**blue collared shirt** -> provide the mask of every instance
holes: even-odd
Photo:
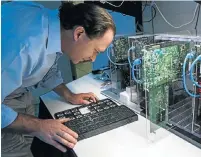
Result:
[[[61,52],[60,29],[60,23],[58,15],[58,10],[50,10],[37,3],[27,2],[14,2],[6,3],[2,5],[2,13],[1,17],[2,23],[2,38],[1,43],[2,47],[1,52],[1,100],[2,103],[6,97],[14,91],[19,88],[25,88],[30,87],[34,85],[40,85],[47,88],[52,89],[54,88],[63,82],[60,71],[57,68],[57,59]],[[1,127],[3,128],[7,126],[13,122],[17,118],[17,113],[12,109],[5,104],[1,104]]]

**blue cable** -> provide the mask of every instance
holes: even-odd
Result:
[[[185,73],[187,59],[191,59],[195,56],[194,55],[193,53],[188,53],[186,56],[184,61],[182,74],[183,80],[183,85],[185,90],[190,96],[195,97],[200,97],[200,95],[197,95],[190,93],[188,89],[187,88],[186,84],[186,80],[185,76],[186,78]]]
[[[190,75],[190,78],[193,83],[198,87],[201,88],[201,84],[200,86],[195,80],[193,76],[194,71],[194,67],[196,63],[196,62],[201,61],[201,55],[199,55],[194,61],[192,64],[190,68],[190,73],[189,71]]]
[[[135,76],[134,71],[139,70],[140,69],[134,69],[134,67],[141,64],[141,59],[137,58],[139,59],[135,59],[132,66],[132,77],[134,81],[138,83],[142,83],[142,81],[141,80],[137,80]],[[158,49],[153,52],[153,53],[161,55],[163,52],[162,50]],[[131,66],[129,55],[128,56],[129,63]],[[134,47],[132,47],[127,51],[129,51]]]
[[[134,67],[141,64],[141,59],[137,58],[139,59],[135,59],[132,66],[132,77],[134,81],[138,83],[142,83],[142,81],[141,80],[137,80],[135,76],[134,71],[137,70],[137,69],[134,69]],[[139,70],[140,69],[138,69],[138,70]]]
[[[130,67],[131,69],[132,67],[132,65],[130,59],[130,50],[135,50],[135,46],[133,46],[129,48],[127,56],[128,56],[128,60]]]

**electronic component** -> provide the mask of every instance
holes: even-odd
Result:
[[[132,77],[131,82],[131,86],[137,86],[138,98],[138,103],[151,122],[152,123],[167,129],[172,129],[173,127],[177,127],[189,133],[199,140],[201,137],[201,124],[199,99],[200,93],[199,84],[201,84],[198,78],[194,78],[200,70],[196,72],[192,71],[198,67],[193,61],[200,53],[200,38],[194,37],[164,35],[155,35],[148,38],[142,38],[148,40],[140,43],[141,40],[135,41],[139,38],[133,37],[129,37],[131,45],[138,45],[138,50],[130,54],[131,70]],[[131,101],[136,102],[136,100],[131,97]],[[194,88],[198,88],[196,93]],[[150,129],[152,133],[155,129]],[[150,128],[154,127],[150,125]]]
[[[104,91],[103,92],[104,94],[107,93],[106,95],[111,95],[108,97],[113,98],[115,97],[115,101],[116,100],[120,98],[120,93],[126,89],[126,87],[130,86],[130,68],[128,63],[128,59],[127,55],[129,48],[130,45],[128,41],[129,41],[128,36],[116,36],[111,46],[109,47],[107,51],[109,60],[110,60],[110,69],[111,79],[112,85],[111,83],[111,88]]]
[[[177,130],[181,129],[191,135],[189,138],[193,138],[193,141],[201,141],[201,103],[200,99],[201,93],[200,88],[201,82],[198,74],[201,72],[199,61],[194,61],[201,53],[201,38],[199,37],[184,36],[178,35],[165,35],[159,34],[157,35],[148,35],[124,37],[115,40],[114,46],[110,53],[110,56],[112,60],[110,70],[111,70],[112,84],[112,88],[109,90],[101,92],[105,95],[117,101],[120,101],[124,104],[130,104],[127,102],[130,98],[131,103],[135,103],[138,107],[136,107],[141,114],[146,116],[150,121],[150,133],[155,133],[154,124],[169,130]],[[125,91],[129,87],[129,96]],[[127,82],[130,78],[130,83]]]

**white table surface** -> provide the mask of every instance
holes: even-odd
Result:
[[[148,142],[146,135],[146,128],[147,122],[145,118],[139,115],[138,116],[138,121],[129,124],[107,132],[98,135],[78,142],[75,147],[74,150],[79,157],[132,157],[140,155],[140,157],[149,157],[147,156],[156,157],[201,157],[201,149],[198,148],[179,137],[163,129],[159,129],[159,133],[162,133],[163,136],[154,142]],[[90,74],[68,84],[67,85],[69,89],[76,93],[87,92],[93,92],[101,99],[106,98],[100,93],[100,89],[102,81],[95,80],[93,75]],[[53,92],[49,92],[41,97],[44,103],[49,111],[54,118],[54,113],[64,110],[76,107],[76,105],[72,105],[65,102],[58,96]]]

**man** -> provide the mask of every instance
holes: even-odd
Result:
[[[29,156],[30,143],[32,139],[29,135],[34,136],[64,152],[66,151],[65,147],[60,144],[62,144],[71,148],[76,144],[78,135],[73,131],[62,124],[69,119],[55,120],[43,120],[27,114],[33,114],[33,108],[31,104],[31,97],[30,92],[33,88],[42,87],[51,89],[61,96],[67,101],[73,104],[89,104],[88,98],[96,102],[96,96],[92,93],[73,94],[64,84],[57,66],[58,58],[63,54],[68,55],[71,60],[74,64],[87,61],[94,61],[97,54],[104,51],[112,41],[115,34],[115,26],[111,17],[105,10],[97,6],[85,4],[84,3],[75,5],[71,3],[63,3],[58,10],[49,10],[38,4],[27,2],[10,2],[2,5],[2,67],[1,71],[2,81],[2,97],[1,111],[2,117],[2,156],[16,157]]]

